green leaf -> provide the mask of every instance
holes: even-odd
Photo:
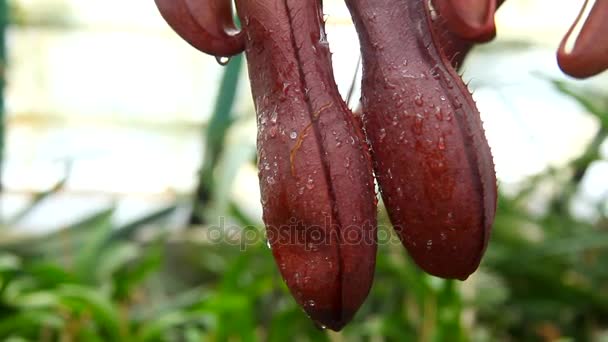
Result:
[[[0,254],[0,273],[10,272],[19,270],[21,266],[21,261],[17,256],[10,254]]]
[[[62,266],[52,262],[46,261],[35,261],[24,266],[24,271],[36,280],[38,287],[45,288],[53,288],[61,284],[68,283],[76,283],[78,280],[75,275],[69,272]]]
[[[209,292],[204,290],[203,288],[192,288],[180,293],[176,294],[169,301],[163,302],[159,307],[146,307],[136,311],[133,315],[133,320],[136,322],[142,323],[146,321],[150,321],[166,315],[172,312],[181,311],[192,307],[208,298]]]
[[[90,223],[88,235],[79,248],[80,252],[76,255],[75,268],[80,279],[86,282],[92,283],[100,259],[106,246],[106,242],[113,228],[111,222],[111,218],[113,214],[113,210],[105,212],[105,215],[100,216],[94,221]]]
[[[16,334],[25,335],[29,335],[34,332],[37,332],[42,327],[48,327],[52,329],[59,329],[64,325],[64,321],[62,317],[56,313],[38,310],[30,310],[28,311],[24,311],[0,320],[0,337],[5,337]]]
[[[174,213],[178,206],[178,204],[174,203],[151,212],[133,221],[118,227],[112,231],[111,235],[108,240],[108,243],[123,240],[132,239],[138,231],[148,225],[162,220],[167,218]]]
[[[114,274],[115,273],[122,268],[126,267],[128,263],[134,260],[139,256],[140,250],[135,243],[123,242],[116,242],[101,251],[95,272],[95,279],[101,282],[111,280]]]
[[[152,244],[144,249],[137,251],[137,258],[127,265],[128,264],[123,264],[120,269],[117,269],[113,276],[115,288],[115,298],[122,299],[128,298],[131,292],[146,279],[145,278],[161,267],[163,260],[163,247],[159,244]]]
[[[16,306],[20,310],[52,309],[58,307],[56,306],[60,303],[60,299],[57,294],[51,291],[42,291],[32,292],[24,294],[14,299],[12,304]]]
[[[39,192],[34,194],[32,199],[28,205],[8,220],[5,224],[6,227],[12,227],[16,225],[20,221],[24,218],[40,205],[44,200],[63,189],[67,180],[68,179],[64,178],[57,182],[52,187],[45,191]]]
[[[61,304],[76,312],[84,311],[92,315],[93,320],[101,329],[109,341],[121,341],[121,331],[120,312],[114,306],[110,298],[103,295],[94,289],[76,285],[62,285],[56,292],[61,300]]]
[[[113,208],[106,208],[88,216],[78,221],[50,234],[39,236],[28,236],[15,241],[3,242],[0,239],[0,250],[10,251],[23,257],[44,257],[48,259],[57,258],[70,254],[77,250],[81,250],[83,246],[90,238],[90,231],[98,228],[100,222],[108,221],[114,210]]]
[[[178,311],[170,312],[162,316],[143,325],[138,335],[138,341],[142,342],[155,341],[161,341],[164,334],[168,331],[175,328],[181,327],[187,324],[194,323],[200,323],[205,322],[207,314],[187,312],[182,310]]]

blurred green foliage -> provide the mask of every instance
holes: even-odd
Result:
[[[210,237],[213,226],[205,225],[178,231],[167,231],[167,220],[182,203],[163,208],[119,228],[112,223],[113,208],[106,209],[48,236],[36,237],[17,237],[6,234],[6,227],[17,223],[32,208],[61,188],[62,182],[47,192],[36,195],[30,207],[19,213],[0,232],[0,339],[4,341],[248,341],[318,340],[323,341],[363,340],[444,341],[577,341],[608,340],[608,243],[608,223],[605,200],[594,219],[579,219],[572,214],[571,203],[589,166],[600,158],[599,149],[608,131],[608,96],[584,92],[566,83],[554,81],[555,87],[581,104],[601,124],[597,135],[581,155],[563,168],[551,169],[533,177],[514,194],[501,195],[492,239],[480,270],[466,282],[447,281],[424,274],[411,261],[392,233],[385,212],[380,212],[381,234],[393,243],[383,243],[379,248],[374,286],[368,299],[355,318],[341,333],[326,332],[315,327],[293,300],[282,281],[263,238],[263,227],[249,219],[234,202],[217,207],[210,196],[210,207],[221,209],[201,211],[211,223],[221,216],[226,218],[226,226],[241,227],[231,239],[219,242]],[[230,87],[224,87],[212,122],[213,136],[207,139],[214,163],[204,165],[201,179],[207,193],[222,192],[212,187],[230,183],[216,177],[234,177],[230,173],[216,172],[212,182],[210,165],[221,168],[224,139],[234,120],[226,112],[234,98]],[[224,82],[235,82],[239,67],[228,68]],[[246,150],[236,163],[252,162],[254,151]],[[529,209],[540,196],[547,201],[542,210]]]

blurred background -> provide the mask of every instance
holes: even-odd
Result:
[[[202,341],[310,340],[501,341],[608,341],[608,73],[582,82],[565,77],[556,66],[555,49],[584,1],[510,0],[497,12],[498,39],[474,49],[461,69],[480,110],[495,160],[500,190],[499,208],[490,245],[479,270],[465,282],[444,280],[426,275],[415,267],[392,233],[384,209],[380,209],[381,241],[373,290],[353,321],[340,334],[317,329],[286,291],[265,241],[255,161],[255,118],[244,57],[234,57],[225,67],[192,48],[167,27],[151,0],[0,0],[1,60],[5,86],[2,99],[0,227],[0,341]],[[350,91],[359,56],[357,38],[347,10],[341,0],[324,0],[337,83],[344,97]],[[356,86],[351,105],[360,97]]]

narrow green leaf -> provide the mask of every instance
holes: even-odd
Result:
[[[109,341],[121,341],[121,324],[120,319],[121,315],[111,302],[110,298],[105,296],[93,289],[77,285],[63,285],[56,291],[61,299],[61,304],[76,311],[85,310],[92,315],[94,322],[99,325],[102,330]]]

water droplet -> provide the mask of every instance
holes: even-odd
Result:
[[[351,163],[351,161],[350,157],[346,157],[344,165],[347,168],[349,168]]]
[[[431,76],[435,79],[440,79],[441,75],[439,70],[439,66],[437,65],[430,70]]]
[[[440,137],[438,143],[437,148],[438,146],[438,149],[443,151],[446,148],[444,138],[442,137]]]
[[[383,141],[386,136],[386,131],[383,127],[381,130],[380,128],[379,137],[380,141]]]
[[[399,141],[404,143],[407,144],[409,140],[405,139],[405,131],[401,131],[400,135],[399,136]]]
[[[416,114],[416,116],[413,128],[413,132],[418,135],[422,134],[422,130],[424,117],[420,114]]]
[[[264,169],[266,170],[270,170],[270,165],[268,163],[264,163]]]
[[[326,326],[319,322],[317,322],[315,321],[314,323],[317,328],[321,330],[326,330],[327,328]]]
[[[316,304],[314,300],[310,300],[306,302],[306,305],[309,307],[315,307]]]
[[[272,126],[269,131],[270,137],[272,138],[276,137],[277,132],[278,130],[277,126]]]
[[[295,140],[297,137],[297,133],[294,131],[293,130],[290,134],[290,138],[293,140]]]
[[[314,181],[311,176],[309,176],[306,184],[306,188],[310,190],[312,190],[314,187]]]
[[[277,122],[278,115],[277,108],[275,107],[271,115],[271,118],[270,119],[273,124]]]
[[[432,240],[429,240],[426,242],[427,250],[430,250],[432,248],[433,242]]]
[[[453,85],[451,79],[447,78],[446,79],[446,85],[448,89],[453,89]]]
[[[443,121],[443,112],[441,108],[442,107],[435,107],[435,115],[438,121]]]
[[[351,144],[351,145],[355,145],[355,138],[351,136],[350,138]]]
[[[424,102],[421,94],[419,94],[415,97],[414,101],[416,105],[420,107],[424,105]]]
[[[442,232],[441,234],[440,232],[440,236],[441,240],[445,241],[446,239],[447,241],[447,236],[446,234]]]
[[[272,249],[272,248],[271,244],[269,240],[266,240],[266,244],[267,248]]]
[[[222,56],[215,56],[216,60],[219,65],[223,66],[227,65],[230,61],[230,57]]]
[[[440,96],[440,100],[442,101],[446,101],[446,97],[444,96]]]
[[[267,176],[266,179],[267,183],[271,185],[275,183],[275,179],[271,176]]]

